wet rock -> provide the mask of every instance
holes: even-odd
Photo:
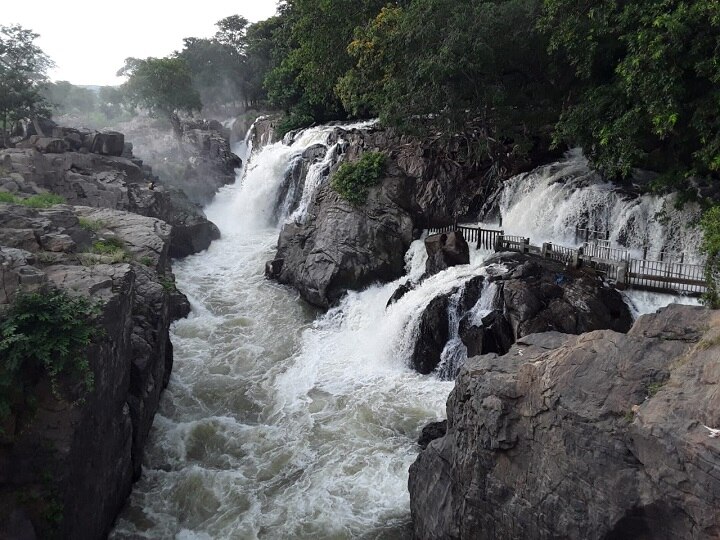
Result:
[[[594,538],[715,538],[720,530],[720,515],[716,511],[720,497],[720,479],[715,472],[720,464],[720,440],[710,438],[706,426],[720,426],[720,398],[714,388],[720,381],[720,357],[717,353],[717,331],[720,321],[716,312],[685,306],[671,306],[657,314],[642,317],[627,335],[607,330],[574,337],[553,332],[522,337],[504,357],[493,354],[473,358],[464,366],[448,401],[448,434],[430,443],[410,469],[411,510],[416,538]]]
[[[284,264],[284,259],[275,259],[275,260],[267,262],[265,268],[265,273],[266,277],[271,278],[276,278],[280,273]]]
[[[426,275],[433,275],[452,266],[469,264],[469,247],[461,231],[456,231],[428,236],[425,240],[425,246],[428,254],[428,258],[426,264]]]
[[[423,449],[427,448],[430,442],[444,436],[447,431],[447,420],[436,422],[432,422],[423,427],[422,431],[417,441],[419,446]]]
[[[532,255],[512,254],[499,254],[487,260],[484,265],[502,264],[508,268],[507,272],[495,278],[497,284],[501,289],[502,302],[499,307],[510,324],[516,339],[534,333],[554,330],[566,333],[577,334],[600,329],[610,329],[621,332],[627,332],[632,325],[632,315],[618,292],[608,287],[589,269],[572,269],[559,262]]]
[[[413,368],[421,374],[428,374],[435,370],[440,362],[442,352],[449,338],[449,331],[448,308],[450,304],[449,295],[441,295],[432,300],[422,314],[419,325],[418,336],[412,355],[411,363]]]
[[[404,284],[399,285],[397,289],[393,293],[386,305],[386,308],[393,304],[403,297],[407,293],[414,289],[414,285],[409,282]]]
[[[355,207],[335,192],[329,185],[325,184],[320,189],[308,211],[308,219],[302,223],[287,223],[281,231],[276,258],[285,260],[277,280],[294,286],[305,300],[317,306],[326,308],[338,301],[348,289],[357,289],[376,281],[389,281],[400,277],[404,271],[404,255],[412,240],[412,223],[407,214],[389,200],[385,189],[371,189],[367,204],[362,207]]]

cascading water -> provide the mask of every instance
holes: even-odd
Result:
[[[293,291],[263,279],[263,264],[272,257],[278,233],[277,224],[272,222],[273,205],[288,167],[299,151],[326,140],[330,128],[315,128],[301,133],[292,146],[272,145],[253,155],[243,179],[221,191],[205,212],[220,228],[223,236],[206,251],[175,263],[174,269],[179,287],[190,297],[192,315],[172,326],[175,360],[171,382],[163,397],[146,452],[144,471],[111,538],[408,538],[409,507],[406,472],[416,455],[415,439],[424,423],[444,417],[445,401],[453,383],[419,375],[409,369],[405,361],[424,306],[438,294],[447,292],[477,272],[477,265],[455,268],[429,279],[386,311],[385,304],[399,282],[348,295],[339,306],[312,322],[317,313],[305,305]],[[422,242],[415,242],[408,254],[409,276],[419,277],[424,269],[426,255]]]
[[[516,176],[505,183],[500,202],[500,212],[503,218],[503,228],[507,234],[528,236],[535,245],[551,242],[569,246],[578,245],[583,239],[576,237],[576,227],[608,232],[611,244],[630,248],[635,256],[641,256],[645,247],[649,258],[664,252],[666,257],[679,259],[682,254],[686,263],[698,263],[702,258],[699,251],[700,236],[692,224],[697,223],[699,208],[689,203],[682,211],[676,208],[676,196],[670,195],[661,197],[652,195],[632,196],[603,180],[589,168],[587,161],[577,149],[569,153],[565,160],[537,169],[530,173]]]
[[[389,307],[385,304],[400,283],[420,280],[427,256],[422,241],[413,242],[406,256],[407,276],[396,282],[348,294],[339,305],[320,317],[290,290],[263,279],[263,266],[273,255],[281,219],[301,220],[336,157],[333,149],[309,167],[300,197],[293,193],[294,207],[281,197],[287,174],[300,155],[316,144],[328,145],[333,126],[301,131],[290,145],[278,143],[256,152],[235,185],[224,188],[206,211],[224,235],[206,251],[174,264],[179,287],[191,298],[192,314],[172,327],[175,361],[171,383],[164,395],[147,448],[144,471],[111,537],[116,539],[155,538],[203,539],[212,538],[353,538],[394,539],[410,537],[407,469],[417,455],[415,440],[422,425],[444,417],[445,401],[454,383],[434,376],[421,376],[407,368],[423,312],[434,297],[456,291],[459,300],[464,283],[481,273],[486,252],[472,251],[471,264],[449,268],[425,280]],[[503,204],[506,230],[548,236],[541,242],[563,237],[554,223],[571,223],[571,212],[550,208],[568,198],[552,181],[539,178],[533,183],[520,179],[510,182]],[[453,320],[451,342],[443,354],[445,367],[454,371],[466,358]],[[479,320],[491,310],[497,287],[489,283],[470,315]],[[535,210],[536,189],[551,197]],[[581,168],[576,155],[566,165]]]

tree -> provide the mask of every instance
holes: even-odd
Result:
[[[331,2],[324,0],[289,0],[280,7],[281,27],[277,33],[278,62],[265,81],[271,103],[287,111],[291,117],[320,121],[347,116],[335,92],[335,87],[339,79],[352,65],[352,61],[346,49],[357,26],[364,25],[376,15],[387,0],[339,0]]]
[[[494,159],[506,153],[508,145],[521,154],[531,149],[530,139],[557,118],[559,97],[564,82],[546,51],[547,41],[536,28],[541,8],[541,0],[497,0],[491,1],[461,0],[412,0],[404,6],[385,6],[369,24],[357,29],[348,50],[355,64],[340,80],[336,88],[346,109],[358,116],[378,114],[385,123],[410,131],[434,129],[448,135],[470,131],[477,134],[475,154],[479,152]]]
[[[128,58],[124,67],[118,72],[119,76],[128,76],[128,80],[122,86],[122,90],[131,104],[146,109],[153,115],[160,115],[170,119],[177,134],[181,131],[177,111],[192,112],[202,110],[202,104],[198,92],[193,88],[191,74],[186,61],[182,58],[176,56],[165,58],[150,58],[144,59]]]
[[[687,176],[695,174],[720,176],[720,64],[718,60],[720,37],[720,6],[717,0],[642,0],[633,2],[610,0],[546,0],[543,27],[550,37],[551,48],[565,54],[582,84],[558,123],[556,139],[581,145],[592,162],[610,177],[627,177],[634,166],[641,166],[665,172],[665,178],[677,185]]]
[[[0,27],[0,120],[4,132],[13,131],[18,121],[23,119],[49,115],[49,109],[40,91],[47,78],[47,70],[53,66],[52,62],[34,42],[39,35],[18,25]]]

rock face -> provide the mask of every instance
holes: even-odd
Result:
[[[61,205],[42,210],[0,203],[0,310],[12,300],[19,290],[29,291],[51,286],[99,301],[98,330],[85,354],[94,377],[93,390],[76,395],[77,384],[66,380],[67,390],[56,396],[51,390],[47,377],[41,373],[31,389],[35,404],[32,411],[13,409],[9,418],[4,418],[0,449],[0,538],[100,538],[106,536],[141,468],[143,449],[163,388],[167,385],[172,364],[172,350],[168,330],[172,317],[187,315],[187,301],[175,288],[169,265],[170,226],[157,219],[115,210]],[[111,239],[118,248],[114,253],[99,252],[94,247]]]
[[[63,197],[71,204],[123,210],[161,219],[173,226],[171,242],[171,255],[177,257],[183,256],[206,249],[212,240],[220,237],[218,228],[206,219],[201,209],[189,201],[182,192],[155,183],[156,179],[140,160],[134,158],[85,152],[67,151],[60,153],[41,153],[35,147],[0,150],[0,191],[8,191],[22,198],[49,191]],[[94,134],[93,144],[96,149],[114,151],[113,145],[119,145],[122,137],[112,134]]]
[[[433,275],[452,266],[465,264],[469,264],[470,260],[469,253],[469,247],[461,231],[438,234],[429,236],[425,239],[425,247],[428,254],[428,258],[426,264],[426,275]]]
[[[350,288],[358,288],[379,280],[391,280],[401,275],[404,268],[404,254],[412,240],[413,225],[410,217],[390,199],[391,183],[384,183],[382,189],[372,191],[364,208],[355,207],[343,199],[328,185],[323,186],[309,208],[309,218],[306,223],[287,223],[280,234],[276,261],[282,260],[280,271],[271,275],[280,282],[291,284],[298,289],[303,298],[312,304],[326,308],[335,302]]]
[[[138,117],[118,126],[127,140],[132,142],[132,149],[144,163],[152,167],[153,173],[159,177],[159,184],[178,189],[187,195],[191,202],[201,206],[209,203],[219,188],[236,180],[236,169],[242,165],[241,159],[232,152],[230,141],[230,131],[214,120],[198,120],[188,119],[182,120],[174,132],[171,127],[151,118]]]
[[[493,354],[471,358],[462,370],[447,403],[448,434],[431,442],[411,467],[409,483],[415,538],[532,539],[568,538],[709,539],[720,536],[720,438],[711,438],[709,428],[720,428],[720,315],[701,308],[673,305],[656,314],[641,317],[627,335],[604,329],[575,337],[555,332],[525,336],[504,356]]]
[[[421,373],[429,373],[435,370],[441,359],[441,354],[450,337],[450,315],[458,321],[457,334],[467,349],[469,356],[494,352],[503,355],[516,340],[533,333],[551,331],[575,334],[604,329],[627,332],[633,323],[631,313],[618,292],[605,286],[592,271],[585,269],[569,269],[559,262],[529,254],[505,253],[490,257],[483,265],[488,271],[487,290],[483,291],[484,278],[478,275],[464,285],[460,302],[453,304],[450,300],[457,290],[437,297],[431,301],[421,316],[420,327],[412,359],[412,366]]]
[[[493,168],[497,175],[487,174],[493,163],[477,164],[462,161],[465,151],[457,139],[447,143],[409,138],[386,129],[346,130],[339,125],[329,139],[329,145],[342,138],[340,152],[344,161],[354,162],[366,151],[383,151],[387,156],[385,174],[378,186],[372,188],[366,204],[356,208],[344,202],[327,184],[317,193],[306,222],[286,225],[280,235],[276,259],[284,259],[283,270],[274,277],[297,288],[301,295],[311,303],[323,307],[330,305],[349,289],[358,289],[373,281],[387,281],[401,277],[403,268],[401,259],[413,238],[430,225],[450,224],[457,218],[466,215],[476,215],[499,180],[531,167],[536,160]]]

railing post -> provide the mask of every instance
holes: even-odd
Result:
[[[550,251],[551,253],[552,249],[552,244],[546,242],[542,244],[541,255],[543,258],[547,258]]]
[[[647,260],[647,251],[648,249],[646,244],[644,247],[643,245],[643,260]]]
[[[589,235],[590,233],[589,228],[586,228],[585,231],[585,242],[588,243],[589,241]]]
[[[583,252],[583,248],[581,247],[574,251],[572,260],[572,264],[573,268],[579,268],[582,262]]]
[[[499,228],[502,228],[503,224],[503,219],[501,214],[499,217]]]
[[[530,238],[524,238],[523,241],[522,250],[521,252],[525,254],[529,253]]]
[[[502,251],[503,248],[504,238],[503,234],[499,234],[496,238],[494,247],[494,251],[497,252]]]
[[[618,267],[617,279],[616,288],[623,290],[627,287],[628,274],[628,261],[623,261]]]

